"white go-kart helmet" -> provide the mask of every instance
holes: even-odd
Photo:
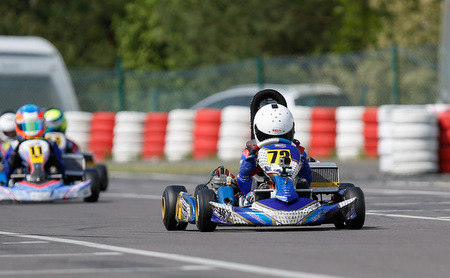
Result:
[[[16,136],[15,127],[15,113],[11,112],[6,112],[0,116],[0,139],[4,141],[8,140],[8,139]]]
[[[294,134],[295,130],[294,125],[294,119],[292,114],[288,108],[284,106],[277,103],[271,103],[273,104],[268,104],[260,108],[257,112],[254,118],[254,132],[255,138],[258,143],[266,139],[273,138],[284,138],[292,141],[294,138]]]

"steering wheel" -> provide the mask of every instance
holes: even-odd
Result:
[[[281,138],[269,138],[258,143],[249,153],[250,155],[255,154],[263,147],[268,145],[280,143],[297,146],[293,143],[293,142],[287,139]]]

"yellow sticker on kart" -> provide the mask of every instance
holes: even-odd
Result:
[[[268,163],[271,164],[279,164],[279,161],[280,157],[287,157],[291,159],[291,153],[289,149],[272,149],[267,151]]]
[[[29,151],[30,159],[31,163],[42,163],[44,162],[44,158],[42,148],[40,145],[31,145],[33,146],[29,146],[28,151]]]

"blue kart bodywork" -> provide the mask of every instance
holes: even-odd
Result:
[[[93,183],[89,177],[85,167],[85,161],[83,155],[79,154],[63,154],[61,158],[64,163],[65,167],[63,175],[54,165],[55,169],[47,172],[44,167],[50,155],[50,145],[47,141],[40,139],[30,139],[22,142],[18,147],[18,153],[21,158],[21,166],[15,168],[8,179],[3,171],[0,176],[0,201],[37,202],[42,202],[58,200],[66,200],[81,197],[87,202],[97,202],[99,194],[98,185]]]
[[[71,199],[80,197],[84,198],[91,195],[91,180],[81,181],[77,183],[68,185],[64,184],[62,180],[55,179],[39,184],[23,181],[16,182],[13,187],[0,186],[0,201],[9,201],[32,202],[40,202]]]
[[[194,194],[188,193],[184,186],[168,186],[163,194],[163,220],[167,230],[181,230],[186,228],[187,223],[196,224],[200,231],[213,231],[217,225],[281,226],[308,226],[326,224],[333,224],[338,228],[361,229],[364,223],[365,213],[365,207],[364,196],[360,188],[348,183],[339,184],[336,164],[316,162],[310,164],[313,171],[313,181],[310,186],[303,187],[298,184],[297,176],[301,163],[301,156],[295,147],[287,140],[278,138],[263,142],[258,150],[258,163],[264,172],[266,179],[266,184],[262,183],[251,191],[255,199],[247,203],[248,197],[236,194],[236,187],[231,182],[230,175],[222,170],[216,170],[207,184],[198,186]],[[280,159],[281,154],[288,159]],[[211,188],[207,187],[210,183]]]
[[[334,223],[335,216],[339,213],[339,219],[343,221],[353,220],[356,216],[354,205],[356,201],[356,197],[335,204],[325,205],[321,205],[318,201],[306,198],[299,198],[289,203],[285,203],[280,201],[275,198],[264,199],[253,203],[250,207],[239,207],[217,202],[209,202],[213,210],[211,221],[219,224],[228,225],[272,226],[300,226],[319,225],[329,223]],[[179,212],[176,216],[178,221],[196,224],[196,209],[194,196],[186,192],[182,192],[179,196],[179,204],[180,208]]]

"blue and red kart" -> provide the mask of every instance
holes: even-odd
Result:
[[[253,202],[249,203],[247,198],[240,193],[232,175],[221,166],[215,170],[207,183],[198,185],[193,194],[187,192],[185,186],[173,185],[166,187],[162,196],[162,214],[164,226],[168,230],[185,230],[188,223],[195,224],[199,231],[206,232],[214,231],[218,225],[277,226],[308,226],[326,224],[334,224],[336,228],[362,229],[365,219],[365,203],[363,191],[359,188],[350,183],[340,183],[337,163],[327,162],[309,162],[314,176],[310,186],[297,176],[301,166],[301,154],[292,141],[279,138],[271,138],[257,144],[252,152],[257,154],[257,163],[264,174],[252,189]]]

